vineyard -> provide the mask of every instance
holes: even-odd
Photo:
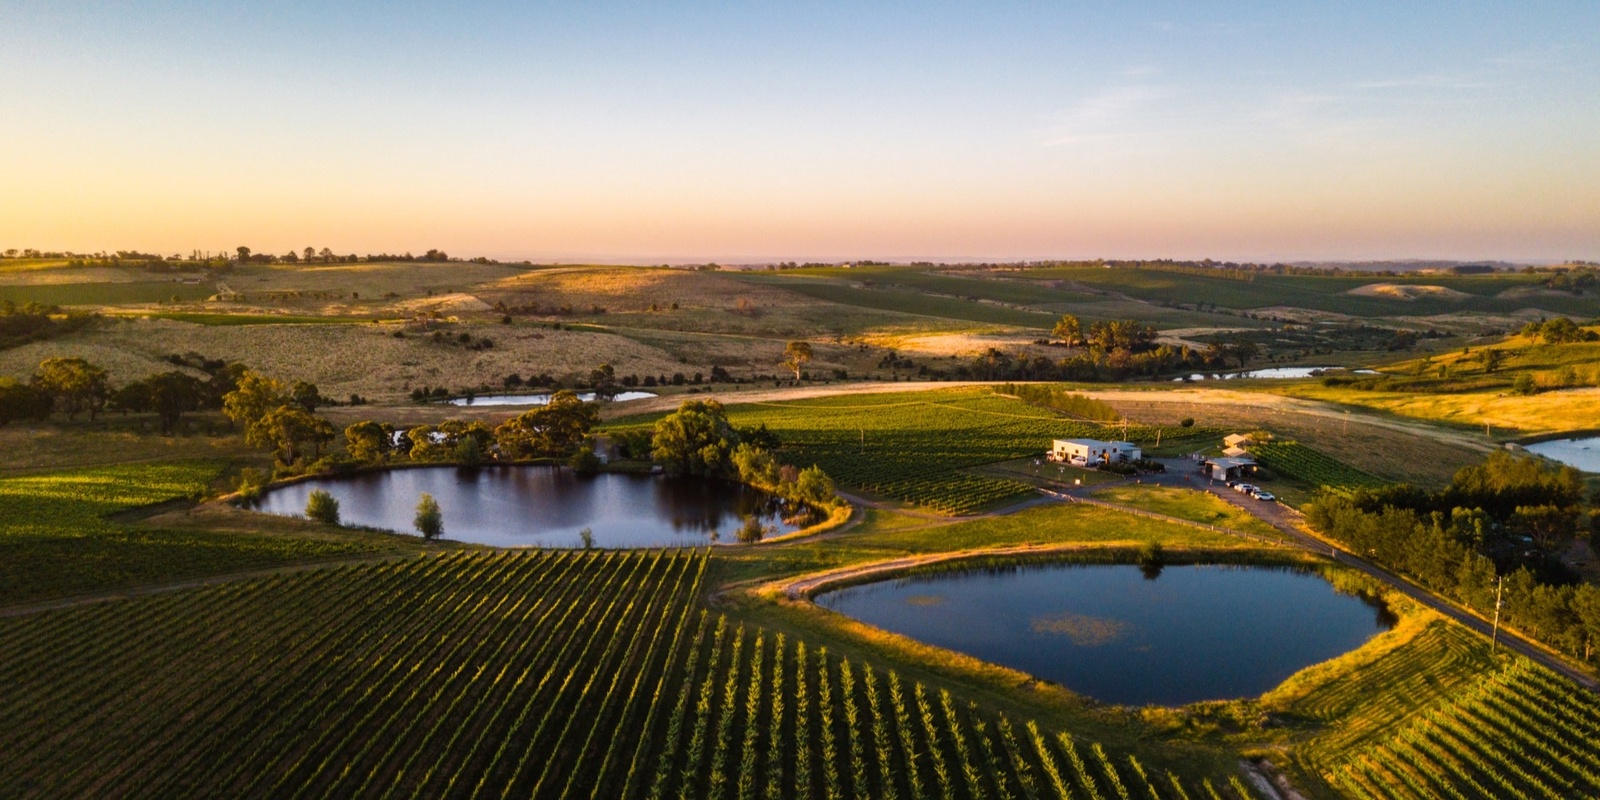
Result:
[[[1031,493],[1032,487],[1019,481],[974,474],[968,468],[1044,453],[1054,438],[1123,436],[1122,428],[1069,419],[987,390],[937,390],[918,394],[857,395],[793,402],[731,406],[730,419],[740,427],[766,423],[783,439],[785,459],[801,465],[817,464],[843,486],[953,514],[972,513]],[[1154,427],[1131,424],[1126,433],[1131,441],[1153,443],[1159,435]],[[1178,436],[1210,436],[1216,431],[1170,428],[1161,432],[1167,442]]]
[[[1600,752],[1594,745],[1600,738],[1600,699],[1526,660],[1517,659],[1511,665],[1392,729],[1385,738],[1368,744],[1345,758],[1322,777],[1354,798],[1517,798],[1545,798],[1549,800],[1600,796]]]
[[[344,555],[372,549],[358,542],[242,535],[205,531],[171,531],[118,525],[106,519],[108,515],[173,500],[198,496],[219,473],[222,465],[209,460],[152,465],[87,468],[41,475],[0,479],[0,606],[41,598]]]
[[[1371,488],[1387,485],[1387,481],[1339,461],[1316,450],[1293,441],[1276,441],[1250,444],[1249,451],[1260,463],[1276,473],[1302,482],[1314,487],[1330,487],[1336,489]]]
[[[18,797],[380,797],[907,798],[1248,798],[1236,777],[1182,776],[1061,733],[987,714],[941,690],[757,629],[745,629],[701,609],[698,598],[709,558],[704,552],[562,552],[451,553],[309,572],[0,620],[0,749],[0,785]]]

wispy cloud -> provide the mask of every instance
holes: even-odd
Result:
[[[1066,109],[1051,116],[1050,125],[1051,134],[1047,138],[1047,145],[1066,145],[1110,136],[1147,135],[1152,132],[1139,130],[1131,125],[1168,93],[1162,88],[1146,84],[1131,84],[1107,88],[1085,97]]]

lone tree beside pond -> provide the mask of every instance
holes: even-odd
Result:
[[[422,493],[416,508],[414,524],[419,533],[426,539],[435,540],[441,537],[443,532],[442,509],[430,493]]]
[[[719,476],[728,475],[732,468],[731,453],[739,444],[739,435],[727,418],[723,405],[715,400],[693,400],[682,403],[677,411],[657,421],[652,440],[651,458],[670,473],[680,475]]]
[[[339,503],[327,490],[317,489],[309,494],[305,511],[307,518],[319,522],[330,525],[338,525],[340,521]]]

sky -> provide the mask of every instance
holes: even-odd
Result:
[[[332,248],[342,253],[425,251],[508,259],[664,262],[883,259],[1215,258],[1221,260],[1600,259],[1600,2],[1101,3],[721,3],[103,2],[0,0],[0,248],[160,251]]]

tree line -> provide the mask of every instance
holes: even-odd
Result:
[[[1588,536],[1590,545],[1600,556],[1600,496],[1585,502],[1585,486],[1580,472],[1570,467],[1550,465],[1534,457],[1495,452],[1483,463],[1462,469],[1445,489],[1434,493],[1403,484],[1344,492],[1325,490],[1305,510],[1313,529],[1487,616],[1494,613],[1497,589],[1503,589],[1502,620],[1549,645],[1593,663],[1600,645],[1600,587],[1580,582],[1560,558],[1577,536]]]

